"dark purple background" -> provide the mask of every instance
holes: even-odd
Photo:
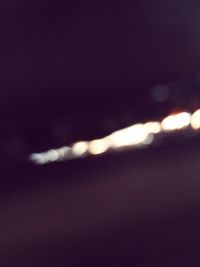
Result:
[[[63,116],[75,118],[77,124],[84,124],[84,114],[92,122],[98,119],[98,114],[105,111],[105,115],[120,114],[129,110],[135,111],[139,105],[144,113],[148,111],[146,105],[148,101],[149,89],[152,85],[162,82],[166,82],[192,74],[200,70],[200,3],[196,1],[104,1],[74,1],[70,3],[62,1],[4,1],[0,2],[0,31],[1,35],[0,50],[0,65],[1,71],[0,88],[1,144],[1,153],[6,155],[6,163],[10,163],[9,158],[12,153],[15,160],[20,158],[18,152],[23,147],[25,153],[36,146],[34,142],[41,145],[46,141],[52,143],[46,124]],[[1,159],[1,169],[6,166],[6,171],[1,171],[0,204],[0,266],[75,266],[87,267],[104,266],[149,266],[175,266],[199,266],[199,246],[200,240],[199,221],[200,194],[199,185],[199,138],[174,145],[92,159],[83,160],[43,167],[7,165]],[[22,133],[23,129],[30,131],[29,148],[22,146],[20,142],[27,144]],[[77,139],[82,133],[74,132]]]
[[[137,1],[73,1],[69,2],[63,1],[10,1],[1,1],[1,27],[0,61],[1,77],[0,84],[1,90],[0,107],[2,116],[27,118],[32,115],[39,119],[45,112],[49,116],[57,112],[71,114],[89,109],[100,109],[103,105],[109,107],[120,105],[125,108],[128,104],[134,106],[138,101],[144,104],[144,93],[154,83],[170,81],[199,70],[199,61],[200,57],[199,48],[200,41],[199,20],[200,4],[196,1]]]

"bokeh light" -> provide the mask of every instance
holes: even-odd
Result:
[[[164,118],[161,122],[155,121],[151,121],[149,122],[136,124],[121,130],[119,130],[101,139],[94,140],[88,141],[79,141],[75,143],[70,146],[66,146],[56,149],[52,149],[46,152],[40,153],[34,153],[30,155],[30,160],[36,164],[45,164],[51,162],[59,161],[68,160],[85,156],[88,154],[93,155],[97,155],[105,153],[110,150],[114,151],[123,148],[131,148],[149,145],[154,141],[156,136],[162,133],[166,133],[171,132],[178,131],[190,128],[191,129],[196,130],[200,129],[200,109],[191,114],[187,112],[182,112],[175,114],[170,115]]]

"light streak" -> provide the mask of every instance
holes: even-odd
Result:
[[[115,132],[101,139],[94,140],[88,141],[79,141],[75,143],[70,146],[66,146],[56,149],[52,149],[46,152],[38,153],[34,153],[30,155],[29,159],[36,164],[43,165],[52,162],[68,160],[85,156],[90,155],[96,155],[103,154],[110,150],[114,151],[118,150],[122,148],[131,148],[147,146],[153,142],[156,136],[162,133],[168,134],[167,133],[189,129],[189,128],[196,131],[200,128],[200,109],[191,114],[187,112],[181,112],[176,114],[172,114],[166,117],[160,122],[156,121],[136,124],[131,126]]]

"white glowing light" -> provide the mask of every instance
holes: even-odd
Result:
[[[197,110],[192,116],[191,121],[191,125],[194,130],[196,130],[200,129],[200,110]]]
[[[191,122],[191,114],[186,112],[181,112],[183,113],[174,114],[176,115],[171,115],[167,117],[163,120],[161,124],[162,126],[163,131],[168,132],[172,131],[179,130],[183,129],[189,126]]]
[[[31,160],[37,164],[47,164],[49,162],[62,161],[60,160],[66,159],[69,152],[70,151],[68,147],[64,147],[62,148],[50,150],[46,152],[40,153],[33,153],[30,157]]]
[[[157,134],[161,132],[162,130],[160,122],[148,122],[143,126],[145,126],[145,130],[149,133]]]
[[[32,154],[30,158],[31,158],[31,160],[37,164],[45,164],[49,162],[49,157],[47,153],[45,152],[43,153],[36,153]]]
[[[53,149],[46,152],[40,153],[34,153],[30,155],[30,160],[37,164],[46,164],[50,162],[60,161],[64,160],[68,160],[84,156],[88,154],[95,155],[102,154],[110,150],[115,150],[119,148],[143,146],[151,144],[154,140],[157,134],[164,132],[168,132],[180,130],[183,130],[191,126],[194,131],[200,129],[200,109],[192,114],[187,112],[183,112],[176,114],[168,116],[160,122],[149,122],[142,124],[136,124],[124,129],[115,132],[101,139],[89,141],[84,141],[75,143],[70,147],[65,146],[57,149]]]
[[[52,161],[57,161],[59,158],[59,154],[57,150],[50,150],[48,153],[49,160]]]
[[[141,144],[146,140],[148,136],[148,132],[145,129],[144,125],[142,124],[138,124],[134,125],[125,129],[117,131],[110,135],[110,139],[111,141],[112,147],[118,148],[121,147],[137,145]]]
[[[62,160],[66,159],[69,153],[70,149],[69,147],[62,147],[56,150],[58,152],[59,158],[58,156],[58,161],[62,161]]]
[[[143,143],[145,145],[149,145],[153,143],[154,139],[154,134],[149,134],[148,136]]]
[[[88,150],[88,142],[81,141],[83,142],[78,142],[73,145],[72,148],[72,153],[77,156],[81,156],[85,154]]]
[[[109,138],[104,138],[102,139],[94,140],[90,142],[89,143],[89,152],[94,155],[102,154],[103,153],[107,151],[110,146]]]
[[[36,164],[45,164],[46,162],[45,158],[43,157],[42,153],[33,153],[32,155],[31,153],[30,160],[32,161]]]

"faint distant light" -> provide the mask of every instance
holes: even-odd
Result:
[[[55,150],[50,150],[48,153],[49,160],[52,161],[57,161],[59,158],[59,153]]]
[[[70,150],[68,147],[64,147],[62,148],[49,150],[49,151],[41,153],[34,153],[30,155],[30,159],[37,164],[46,164],[50,162],[54,162],[63,160],[69,158],[69,154]]]
[[[161,85],[157,85],[152,88],[152,92],[151,93],[154,100],[154,101],[159,102],[163,102],[169,99],[170,95],[169,89],[168,86],[160,84]]]
[[[116,148],[121,147],[129,146],[134,145],[138,145],[143,143],[147,138],[149,134],[148,133],[145,129],[144,125],[142,124],[137,124],[122,130],[120,130],[110,135],[111,143],[112,143],[112,147]]]
[[[192,116],[191,121],[191,125],[194,130],[196,130],[200,129],[200,110],[197,110]]]
[[[184,129],[184,128],[189,126],[191,122],[191,114],[186,112],[183,112],[178,114],[172,115],[171,115],[167,117],[163,120],[161,124],[162,126],[163,131],[169,132],[172,131]]]
[[[149,134],[145,140],[144,140],[143,144],[145,145],[149,145],[153,143],[154,139],[154,135],[153,134]]]
[[[66,159],[69,153],[70,149],[69,147],[62,147],[56,150],[58,152],[59,158],[58,156],[58,161],[62,161],[62,160]]]
[[[78,142],[73,145],[72,148],[72,153],[77,156],[81,156],[85,154],[88,150],[88,142],[81,141],[83,142]]]
[[[104,138],[102,139],[96,140],[89,142],[89,153],[93,154],[94,155],[102,154],[103,153],[107,151],[110,145],[109,140],[108,138]]]
[[[44,156],[43,157],[43,153],[34,153],[30,156],[30,160],[34,162],[36,164],[43,164],[47,163],[47,162]]]
[[[161,132],[162,131],[161,126],[162,125],[158,122],[148,122],[143,126],[145,126],[145,130],[149,133],[157,134]]]

